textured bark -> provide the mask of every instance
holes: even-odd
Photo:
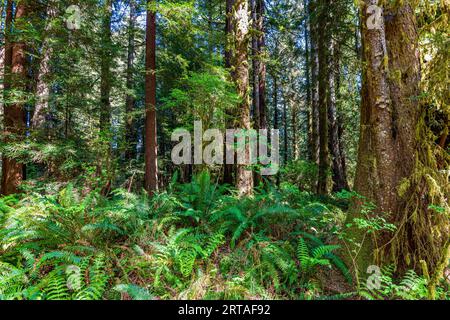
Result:
[[[317,190],[318,194],[327,194],[328,190],[328,179],[329,161],[328,138],[328,108],[327,99],[329,82],[328,49],[330,42],[330,36],[325,32],[320,32],[318,39],[319,77],[318,81],[319,83],[319,99],[318,103],[319,113],[319,170]],[[328,26],[329,17],[327,11],[328,10],[326,6],[330,1],[323,0],[319,8],[318,13],[319,20],[327,26]]]
[[[50,86],[48,82],[48,77],[50,73],[50,64],[53,51],[49,41],[48,35],[50,31],[52,20],[56,15],[55,3],[51,2],[47,5],[47,10],[46,14],[47,20],[41,52],[42,54],[39,64],[36,87],[36,93],[37,101],[31,122],[31,126],[34,131],[38,130],[39,131],[43,129],[48,111],[50,92]]]
[[[267,129],[268,126],[267,121],[266,89],[266,64],[263,57],[265,52],[265,30],[264,26],[265,14],[265,0],[256,0],[257,22],[257,30],[259,34],[258,41],[258,55],[259,53],[258,78],[259,86],[258,90],[259,96],[259,129]]]
[[[233,69],[234,67],[234,81],[241,101],[238,107],[238,123],[240,129],[248,130],[251,128],[250,117],[249,88],[249,71],[248,54],[249,32],[248,3],[246,0],[236,0],[233,9],[234,46]],[[252,171],[247,169],[247,165],[237,164],[237,187],[241,196],[250,195],[253,190],[253,176]],[[244,149],[245,157],[248,161],[250,158],[250,144],[246,143]]]
[[[344,189],[348,190],[349,188],[346,175],[345,160],[345,156],[343,153],[343,146],[341,145],[340,132],[340,127],[338,119],[337,106],[337,97],[339,89],[339,51],[337,43],[334,41],[332,42],[329,66],[331,67],[329,74],[328,112],[329,132],[329,148],[332,159],[332,168],[333,190],[334,192],[338,192]]]
[[[273,105],[274,111],[273,128],[275,129],[279,129],[279,120],[278,101],[278,82],[276,77],[273,77],[273,84],[274,88],[273,95]]]
[[[111,103],[110,99],[112,78],[111,74],[112,52],[112,34],[111,30],[112,14],[112,0],[106,0],[104,4],[104,9],[102,27],[101,69],[100,100],[100,130],[102,135],[105,135],[107,145],[105,157],[99,161],[98,172],[101,173],[103,165],[106,169],[107,178],[105,184],[102,188],[101,192],[104,196],[111,192],[113,168],[112,170],[111,123]]]
[[[288,97],[289,97],[289,105],[291,112],[291,119],[292,141],[292,154],[293,160],[297,160],[299,158],[298,131],[298,122],[299,112],[298,107],[295,100],[295,88],[293,84],[291,90],[291,91]]]
[[[407,178],[413,167],[415,128],[417,124],[417,101],[413,102],[412,95],[418,92],[418,82],[420,77],[419,62],[417,52],[417,33],[411,34],[411,30],[415,31],[411,8],[409,8],[409,21],[404,23],[397,19],[391,26],[389,21],[379,29],[369,30],[366,24],[362,23],[363,60],[366,66],[363,75],[361,118],[361,127],[357,170],[355,184],[355,190],[377,206],[377,213],[382,214],[388,221],[397,214],[402,202],[401,198],[398,194],[398,188],[403,178]],[[372,263],[374,249],[381,245],[384,239],[372,239],[362,231],[353,230],[354,236],[357,242],[363,242],[361,247],[359,256],[355,258],[355,267],[363,273],[368,265]],[[369,17],[367,10],[368,6],[376,4],[376,0],[366,0],[362,5],[362,21],[366,22]],[[360,217],[360,203],[356,203],[348,218],[351,223],[355,217]],[[396,68],[401,68],[400,76],[396,81],[394,76]],[[399,90],[402,80],[407,88]],[[410,5],[405,5],[395,10],[402,10]],[[388,58],[387,38],[390,45]],[[397,119],[402,119],[401,127]]]
[[[234,0],[226,0],[226,12],[225,31],[225,35],[226,41],[224,54],[225,62],[225,67],[230,70],[231,75],[233,78],[232,62],[233,52],[232,47],[233,43],[232,41],[233,29],[233,25],[232,12],[234,4]],[[233,185],[233,178],[234,166],[231,164],[225,164],[223,168],[223,183]],[[233,112],[227,109],[227,127],[232,124]],[[226,152],[226,146],[224,146],[224,155]]]
[[[5,48],[5,90],[13,89],[20,91],[24,91],[26,87],[26,57],[25,48],[26,44],[22,41],[12,40],[9,31],[11,30],[12,18],[12,1],[8,1],[6,22],[7,36]],[[4,103],[4,143],[10,143],[19,142],[24,139],[25,131],[26,128],[24,118],[24,102]],[[2,176],[1,191],[3,195],[10,195],[18,192],[18,188],[23,180],[24,176],[24,166],[15,159],[3,155],[2,166]],[[20,30],[24,27],[24,22],[27,16],[27,9],[25,3],[22,1],[17,4],[15,16],[15,27]]]
[[[252,88],[253,116],[253,121],[255,129],[259,129],[260,125],[260,105],[259,82],[259,75],[260,61],[258,41],[259,36],[255,33],[258,29],[258,24],[257,7],[256,0],[250,0],[251,6],[252,19],[254,32],[252,39]]]
[[[317,18],[310,18],[310,32],[311,46],[310,50],[311,54],[310,56],[311,62],[311,82],[310,86],[311,102],[311,159],[314,163],[319,164],[319,144],[320,146],[319,137],[319,90],[318,83],[319,73],[318,75],[319,68],[318,45],[318,33]],[[309,17],[316,10],[317,4],[311,0],[308,7],[309,13]]]
[[[109,134],[111,122],[111,105],[110,101],[111,83],[111,34],[112,4],[112,0],[106,0],[105,5],[105,9],[102,26],[102,38],[101,61],[101,78],[100,93],[101,97],[100,104],[100,130]]]
[[[284,135],[283,133],[284,139],[284,148],[283,152],[284,156],[284,164],[286,165],[288,162],[288,123],[287,104],[286,98],[284,95],[283,108],[283,129]]]
[[[275,74],[273,77],[273,106],[274,110],[273,127],[275,130],[279,129],[279,119],[278,100],[278,80]],[[280,184],[280,174],[276,174],[276,185],[279,186]]]
[[[156,105],[156,14],[154,10],[150,8],[147,11],[146,34],[146,64],[145,87],[146,122],[145,131],[145,187],[150,196],[154,194],[158,189],[158,176],[157,153],[157,140]],[[147,0],[148,5],[154,4],[155,0]]]
[[[304,31],[305,51],[305,67],[306,101],[307,115],[308,135],[307,133],[308,141],[308,157],[309,161],[313,162],[314,160],[313,154],[314,154],[313,128],[313,111],[312,102],[311,95],[312,97],[311,77],[310,40],[310,34],[309,30],[310,26],[310,19],[309,4],[308,0],[304,0],[304,7],[307,8],[307,19],[305,19]]]
[[[413,4],[405,3],[386,7],[384,18],[385,23],[387,48],[389,59],[389,85],[392,108],[392,134],[395,144],[395,169],[391,168],[393,183],[396,189],[396,198],[389,210],[394,213],[392,222],[398,226],[398,238],[396,246],[388,247],[385,251],[385,257],[398,256],[397,266],[402,270],[418,267],[420,260],[426,261],[431,272],[435,272],[443,254],[442,249],[448,240],[449,229],[447,224],[437,217],[432,217],[436,214],[429,209],[429,204],[434,201],[429,199],[435,197],[431,187],[421,184],[410,189],[420,188],[424,191],[415,196],[416,201],[408,202],[407,197],[399,194],[398,187],[407,178],[412,185],[417,171],[424,171],[422,166],[418,164],[429,150],[418,145],[417,136],[420,113],[421,108],[419,103],[421,72],[417,24]],[[410,195],[415,192],[409,189],[406,194]],[[427,139],[425,136],[418,139]],[[427,192],[428,196],[422,194]]]
[[[232,12],[234,4],[234,0],[226,0],[226,8],[225,29],[226,43],[224,53],[225,63],[225,67],[227,68],[231,68],[232,58],[233,54],[232,45],[231,39],[233,31],[233,25]]]
[[[126,83],[127,93],[125,101],[126,122],[125,120],[126,128],[126,138],[125,153],[125,161],[128,163],[137,157],[136,142],[137,144],[136,126],[133,113],[135,109],[134,84],[134,72],[135,50],[135,33],[137,15],[136,8],[136,4],[135,0],[130,0],[130,7],[128,31],[128,37]]]
[[[0,79],[3,81],[0,81],[0,93],[3,94],[3,90],[4,88],[3,86],[4,74],[5,60],[4,62],[5,56],[5,50],[4,46],[0,46]],[[2,0],[0,7],[0,40],[3,44],[5,39],[1,36],[4,32],[3,28],[4,18],[3,12],[4,14],[4,8],[5,4]],[[0,99],[0,107],[2,111],[3,109],[3,99]]]
[[[419,108],[418,97],[420,93],[419,86],[421,76],[417,24],[415,18],[415,14],[410,4],[405,5],[385,10],[385,18],[386,38],[389,61],[389,86],[393,112],[392,116],[393,126],[392,132],[397,144],[397,150],[402,151],[396,155],[400,171],[396,172],[398,176],[397,180],[411,175],[414,167],[415,159],[416,141],[415,136],[417,124],[419,117]]]

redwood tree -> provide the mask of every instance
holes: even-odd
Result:
[[[10,143],[21,142],[25,136],[25,124],[24,103],[20,97],[15,97],[9,94],[11,90],[16,90],[23,93],[26,88],[26,56],[24,39],[13,39],[11,34],[13,1],[9,0],[7,4],[6,21],[5,62],[5,68],[4,75],[5,79],[4,88],[6,93],[6,97],[4,105],[4,141]],[[3,155],[2,166],[2,176],[1,191],[3,195],[10,195],[18,192],[18,188],[24,177],[24,165],[17,160],[7,155]],[[21,1],[16,4],[15,19],[15,28],[19,30],[25,27],[27,15],[27,7],[25,1]]]

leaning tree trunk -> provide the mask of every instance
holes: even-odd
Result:
[[[3,139],[6,144],[11,144],[21,142],[24,138],[26,128],[24,114],[24,103],[16,101],[10,102],[9,99],[17,99],[17,97],[13,97],[9,95],[9,90],[16,90],[23,93],[26,87],[26,62],[25,43],[23,39],[19,41],[13,40],[10,33],[12,22],[12,1],[8,1],[7,8],[6,24],[5,65],[5,80],[4,87],[6,94],[6,100],[4,106],[4,134]],[[19,192],[19,187],[24,177],[24,166],[16,159],[12,158],[7,155],[3,155],[2,166],[2,176],[1,191],[3,195],[9,195]],[[15,16],[15,28],[19,30],[25,29],[26,17],[28,13],[25,3],[22,1],[17,4]]]
[[[236,0],[233,7],[233,11],[234,47],[233,67],[234,69],[234,81],[241,101],[239,105],[238,118],[239,128],[245,130],[250,130],[251,126],[250,121],[249,86],[249,72],[248,53],[249,31],[248,4],[247,0]],[[250,195],[253,191],[253,176],[252,171],[248,169],[246,164],[237,164],[237,187],[241,196]],[[243,151],[245,155],[245,159],[250,160],[250,144],[246,143]]]
[[[148,8],[147,11],[146,34],[146,63],[145,86],[146,123],[145,130],[145,187],[150,196],[154,194],[158,189],[158,176],[157,153],[157,137],[156,102],[156,15],[155,8]],[[155,4],[155,0],[147,0],[147,5],[149,6]]]

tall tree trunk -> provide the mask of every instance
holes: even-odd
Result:
[[[4,96],[4,78],[5,58],[5,47],[4,45],[0,47],[0,79],[2,79],[2,81],[0,81],[0,94],[2,95],[2,99],[0,99],[0,106],[1,110],[3,110]],[[0,42],[4,43],[5,39],[1,37],[1,35],[4,31],[2,30],[3,22],[3,6],[1,6],[0,13]]]
[[[31,122],[31,126],[34,131],[42,131],[49,110],[48,110],[50,94],[50,87],[48,79],[50,72],[50,67],[51,57],[53,53],[52,47],[49,41],[49,34],[52,24],[52,20],[56,15],[55,3],[51,0],[47,6],[46,16],[47,20],[41,52],[42,52],[37,75],[36,94],[37,100]]]
[[[248,53],[249,31],[248,4],[247,0],[236,0],[233,9],[234,47],[235,52],[233,57],[234,77],[235,84],[241,101],[239,105],[238,118],[239,128],[245,130],[250,130],[251,126],[250,119],[249,88],[249,72]],[[237,186],[240,196],[250,195],[253,191],[253,175],[251,170],[249,170],[245,164],[237,164]],[[244,149],[245,159],[250,160],[250,144],[246,142]]]
[[[134,79],[135,42],[135,32],[137,15],[136,8],[136,4],[135,0],[130,0],[129,3],[130,7],[128,31],[128,37],[126,82],[127,94],[125,104],[126,119],[125,124],[126,124],[125,151],[125,160],[128,164],[137,157],[136,142],[137,144],[136,125],[133,113],[135,109]]]
[[[402,151],[397,148],[394,136],[393,125],[393,106],[391,102],[388,77],[389,73],[387,61],[388,57],[384,27],[382,23],[379,29],[369,29],[366,23],[369,18],[368,7],[376,4],[377,0],[366,0],[361,3],[362,21],[361,25],[362,31],[363,57],[363,77],[361,111],[360,137],[355,185],[356,192],[377,205],[376,211],[385,215],[396,212],[398,199],[397,190],[399,179],[398,173],[400,168],[396,159]],[[353,266],[357,275],[366,272],[367,266],[373,263],[374,249],[378,247],[375,239],[364,230],[352,227],[351,232],[354,242],[358,244],[358,255],[352,257]],[[347,219],[349,223],[354,223],[353,219],[361,217],[361,207],[366,200],[357,200]]]
[[[111,38],[112,3],[112,0],[105,0],[103,16],[102,31],[101,68],[101,83],[100,118],[100,129],[104,132],[110,133],[111,119],[111,104],[110,100],[111,84],[111,45],[112,47]]]
[[[289,96],[289,104],[291,112],[291,119],[292,141],[292,156],[293,160],[297,160],[299,157],[298,133],[298,120],[299,114],[298,107],[295,100],[295,88],[293,84],[292,86],[291,93]]]
[[[425,125],[425,110],[428,106],[421,107],[419,103],[421,72],[418,29],[415,12],[415,5],[411,2],[398,2],[386,6],[384,17],[386,38],[389,66],[389,87],[392,106],[391,125],[391,134],[395,143],[395,157],[396,163],[391,168],[392,176],[391,180],[397,192],[385,211],[394,213],[393,222],[397,226],[396,237],[389,242],[384,251],[384,258],[397,257],[396,261],[389,261],[397,264],[399,269],[403,271],[413,268],[420,268],[425,260],[433,277],[441,278],[440,264],[448,265],[448,242],[450,238],[450,228],[448,215],[446,219],[444,214],[437,214],[434,210],[430,209],[430,205],[437,205],[443,207],[449,213],[448,194],[449,196],[448,174],[441,171],[436,164],[436,158],[439,151],[431,151],[436,146],[428,134]]]
[[[283,133],[284,139],[284,165],[287,165],[288,161],[288,153],[289,149],[288,147],[289,143],[288,138],[288,123],[287,104],[287,100],[285,95],[283,95],[283,125],[284,135]]]
[[[259,35],[255,33],[252,37],[252,85],[253,89],[252,91],[253,113],[253,121],[255,129],[260,129],[260,104],[259,83],[260,61],[259,50],[258,43]],[[251,4],[251,8],[253,27],[254,31],[258,30],[257,0],[250,0]]]
[[[225,33],[226,43],[224,52],[225,64],[225,68],[229,69],[231,73],[232,78],[234,78],[232,67],[233,51],[233,44],[232,40],[233,30],[233,19],[232,14],[233,12],[234,0],[226,0],[226,10]],[[225,164],[223,167],[223,183],[230,185],[233,185],[233,178],[234,166],[231,164]],[[233,123],[233,113],[231,110],[227,110],[226,114],[228,118],[227,121],[227,126]],[[226,154],[226,146],[224,146],[224,154]]]
[[[257,0],[257,5],[256,9],[257,13],[257,30],[259,34],[258,41],[259,68],[258,73],[258,78],[259,86],[258,90],[259,96],[259,129],[268,129],[267,118],[266,91],[266,64],[264,59],[265,47],[265,30],[264,26],[265,16],[265,0]]]
[[[327,99],[329,83],[328,82],[329,79],[328,74],[329,70],[328,65],[328,49],[330,42],[330,35],[325,32],[320,32],[318,39],[319,76],[319,100],[318,104],[319,112],[319,170],[317,190],[318,194],[327,194],[328,190],[329,151],[328,150],[328,110]],[[325,0],[322,0],[318,9],[318,17],[321,22],[325,24],[325,31],[329,24],[328,7],[329,1]]]
[[[112,34],[111,30],[112,12],[112,0],[105,0],[104,7],[102,27],[101,69],[100,100],[100,129],[101,133],[106,139],[107,144],[105,152],[105,165],[107,177],[106,183],[102,188],[101,194],[106,195],[111,191],[112,177],[112,168],[111,125],[111,103],[110,99],[111,89],[111,83],[112,79],[111,74],[112,50]],[[103,159],[100,162],[98,169],[99,173],[102,173]]]
[[[5,82],[4,86],[8,99],[9,97],[8,90],[13,90],[24,91],[26,87],[26,68],[25,66],[26,62],[25,43],[23,39],[19,41],[11,39],[12,11],[12,1],[9,0],[7,5],[6,28],[5,61]],[[24,102],[4,103],[4,143],[15,143],[23,140],[26,127],[24,119]],[[2,162],[2,176],[1,191],[3,195],[10,195],[18,192],[18,188],[22,181],[24,176],[24,166],[15,159],[9,157],[4,155]],[[25,28],[26,18],[28,13],[25,3],[22,1],[17,3],[15,17],[15,28],[18,30]]]
[[[150,196],[154,194],[158,189],[158,175],[157,152],[157,137],[156,102],[156,15],[155,8],[149,7],[155,4],[155,0],[147,0],[147,6],[146,39],[146,64],[145,87],[146,122],[145,131],[145,187]]]
[[[344,155],[341,153],[343,149],[341,145],[340,132],[340,127],[337,110],[337,97],[339,89],[339,58],[340,60],[338,45],[334,39],[332,42],[329,66],[331,67],[329,74],[328,112],[329,130],[329,148],[332,158],[332,168],[333,190],[335,193],[349,188],[346,175]]]
[[[273,127],[276,130],[280,129],[279,128],[279,118],[278,99],[278,80],[276,76],[277,75],[273,75],[273,91],[274,89],[273,96],[273,106],[274,110]],[[279,172],[276,176],[276,185],[279,186],[280,184],[280,176]]]
[[[309,161],[314,162],[314,152],[313,129],[313,108],[312,104],[311,71],[310,46],[310,34],[309,30],[310,24],[310,19],[309,4],[308,0],[304,0],[304,7],[307,8],[307,17],[305,20],[304,30],[305,52],[305,73],[306,95],[307,121],[308,129],[307,133],[308,143],[308,149],[307,147],[308,157]]]
[[[318,165],[319,163],[319,148],[320,144],[319,137],[319,67],[318,44],[319,42],[318,35],[318,26],[317,17],[311,17],[317,9],[317,2],[309,1],[308,11],[311,43],[310,48],[311,82],[310,86],[311,104],[311,160]]]

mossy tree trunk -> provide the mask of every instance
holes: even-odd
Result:
[[[238,125],[240,129],[247,130],[251,129],[250,113],[249,90],[249,64],[248,57],[249,31],[248,1],[244,0],[235,0],[232,15],[232,21],[234,33],[234,52],[232,62],[234,81],[241,101],[238,107]],[[244,164],[237,164],[237,187],[241,196],[250,195],[253,191],[253,175],[251,170]],[[245,158],[250,160],[250,144],[246,143],[244,148]]]
[[[369,29],[366,22],[369,18],[368,7],[378,2],[374,0],[366,0],[362,5],[362,31],[363,53],[363,76],[360,142],[355,186],[355,190],[366,199],[356,201],[347,222],[352,223],[355,218],[367,218],[373,215],[377,215],[396,225],[398,231],[381,233],[377,237],[353,226],[350,231],[350,235],[361,247],[355,249],[358,254],[353,256],[354,267],[360,275],[364,274],[368,265],[381,262],[395,263],[400,271],[410,268],[418,267],[420,259],[426,259],[431,268],[436,265],[440,255],[438,243],[446,242],[436,239],[445,237],[447,233],[437,225],[426,203],[432,203],[426,193],[430,190],[424,183],[427,179],[415,171],[425,172],[419,160],[423,151],[417,141],[420,125],[419,87],[421,78],[417,27],[414,10],[411,4],[395,2],[384,9],[384,20],[379,29]],[[368,215],[363,214],[362,203],[371,201],[377,207]]]

